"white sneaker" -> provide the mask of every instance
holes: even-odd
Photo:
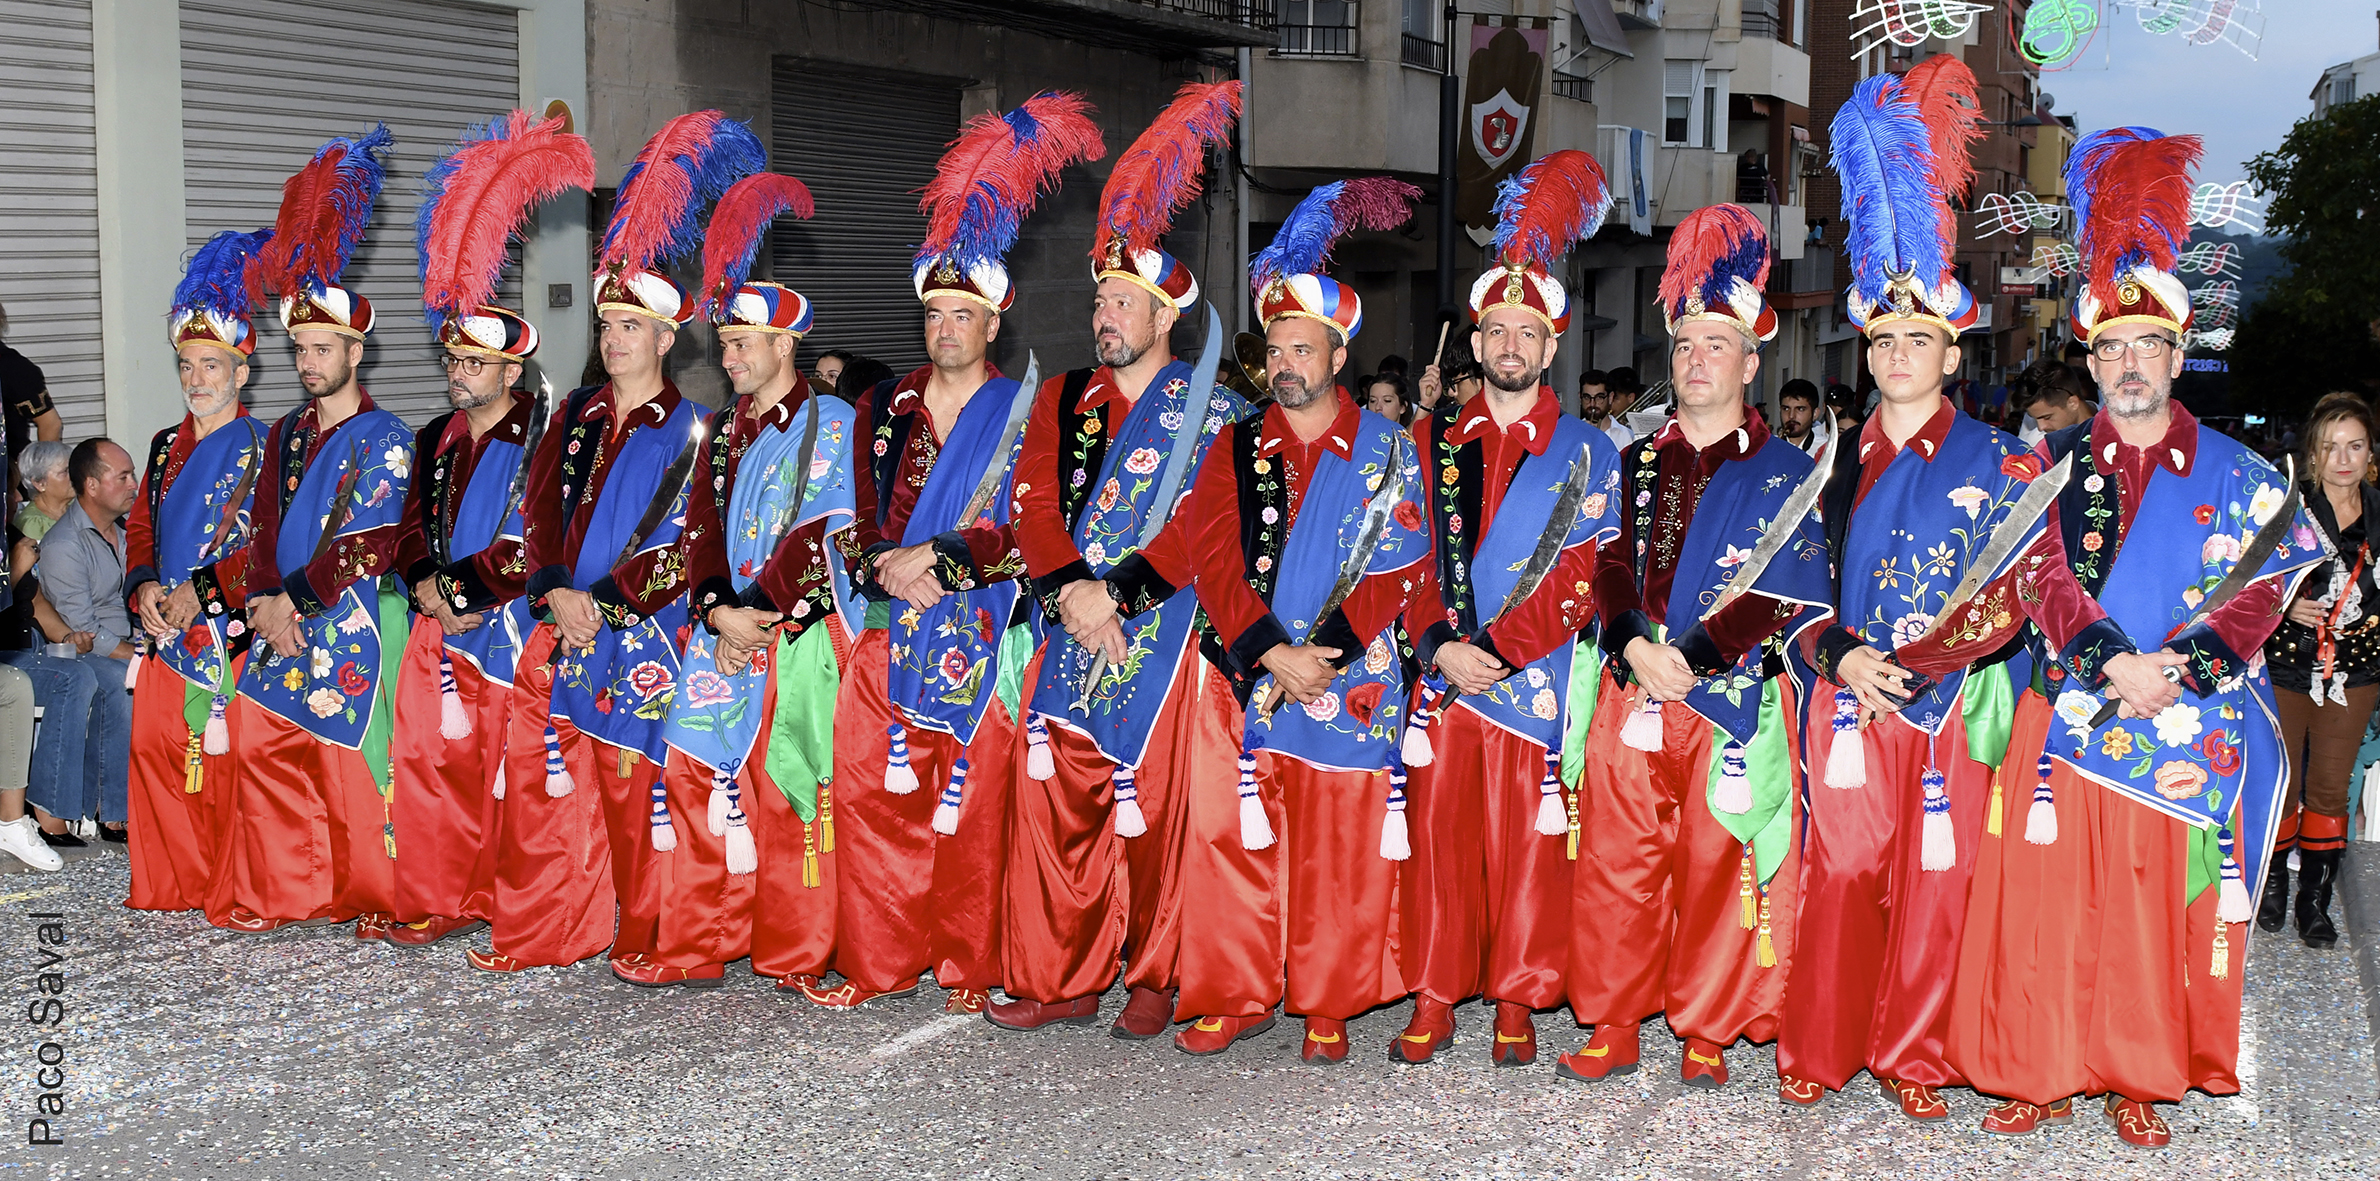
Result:
[[[47,872],[62,869],[63,861],[59,854],[42,840],[37,822],[30,814],[14,821],[0,822],[0,852],[5,852],[34,869]]]

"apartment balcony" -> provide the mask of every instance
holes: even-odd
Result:
[[[1783,258],[1772,265],[1767,292],[1770,304],[1782,310],[1829,306],[1837,295],[1835,276],[1837,253],[1834,247],[1821,243],[1806,245],[1800,258]]]
[[[1062,40],[1170,57],[1198,49],[1272,46],[1276,42],[1276,0],[874,0],[877,7],[920,12],[1027,31]]]
[[[1242,127],[1244,157],[1250,166],[1317,172],[1435,174],[1437,167],[1438,89],[1445,45],[1403,32],[1401,5],[1383,2],[1360,4],[1352,0],[1304,0],[1283,6],[1270,51],[1255,57],[1249,82],[1250,102],[1277,116],[1246,121]]]
[[[1662,24],[1664,0],[1611,0],[1611,8],[1623,27],[1634,29],[1659,29]]]
[[[1810,57],[1802,50],[1772,38],[1751,36],[1747,26],[1746,37],[1735,46],[1736,64],[1730,79],[1734,94],[1772,97],[1797,106],[1808,106],[1810,82]],[[1747,2],[1745,16],[1748,26],[1752,15],[1752,6]]]

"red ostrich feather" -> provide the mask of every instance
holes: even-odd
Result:
[[[1090,252],[1095,260],[1106,257],[1108,233],[1122,232],[1126,255],[1155,249],[1177,214],[1197,195],[1207,144],[1227,143],[1241,112],[1241,84],[1236,80],[1213,83],[1185,83],[1172,102],[1119,158],[1101,193],[1099,224],[1104,230]]]
[[[718,202],[707,227],[703,250],[702,309],[709,313],[725,302],[747,278],[763,234],[778,216],[788,212],[804,220],[815,216],[813,196],[802,182],[792,177],[773,173],[760,173],[736,182]]]
[[[503,118],[500,134],[463,145],[442,162],[437,203],[422,241],[424,304],[446,315],[463,314],[491,299],[508,258],[510,241],[535,206],[566,191],[592,189],[596,176],[595,160],[587,140],[566,130],[568,121],[559,116],[540,121],[517,109]]]
[[[927,234],[918,254],[921,259],[949,253],[968,263],[999,256],[1013,241],[1017,228],[1044,189],[1054,186],[1057,173],[1070,163],[1102,158],[1106,149],[1087,100],[1071,92],[1044,92],[1004,115],[986,112],[969,121],[943,157],[936,175],[922,191],[920,205],[928,220]]]

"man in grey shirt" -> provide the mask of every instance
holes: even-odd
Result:
[[[105,839],[122,842],[126,815],[131,695],[123,689],[129,663],[134,657],[133,626],[123,588],[125,570],[122,522],[137,496],[138,474],[124,449],[104,437],[77,444],[69,459],[67,475],[77,495],[43,540],[36,570],[42,591],[77,638],[71,643],[50,646],[53,655],[78,658],[90,666],[99,685],[87,734],[85,807],[96,811]]]

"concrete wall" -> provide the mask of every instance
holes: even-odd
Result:
[[[1009,260],[1019,297],[1004,322],[994,359],[1012,373],[1021,371],[1028,345],[1038,353],[1045,374],[1090,362],[1088,261],[1097,196],[1112,161],[1195,73],[1187,62],[1083,45],[985,24],[841,4],[731,0],[588,0],[590,96],[586,129],[597,153],[600,185],[613,186],[648,136],[669,117],[713,106],[753,124],[765,143],[772,139],[771,78],[773,58],[787,55],[964,80],[963,114],[1007,109],[1052,86],[1080,91],[1094,106],[1109,149],[1106,160],[1065,170],[1059,191],[1044,196]],[[1190,264],[1229,323],[1236,290],[1230,177],[1209,174],[1207,198],[1180,216],[1167,247]],[[715,405],[724,395],[714,338],[698,326],[673,351],[673,374],[690,395]],[[1201,328],[1186,316],[1174,343],[1181,352],[1195,348]],[[867,102],[900,102],[899,94],[863,96]]]

